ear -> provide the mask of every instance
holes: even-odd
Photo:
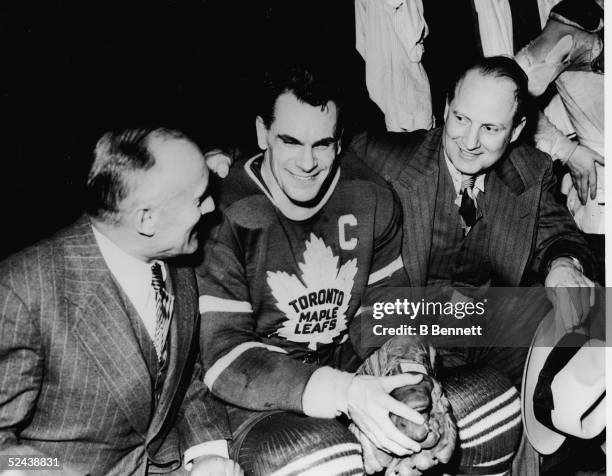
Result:
[[[155,213],[150,209],[147,208],[137,209],[136,216],[136,228],[139,234],[149,237],[152,237],[155,233],[156,228],[156,224]]]
[[[257,115],[256,120],[256,128],[258,145],[261,150],[265,150],[268,148],[267,141],[267,136],[268,130],[266,126],[262,117]]]
[[[520,121],[513,129],[511,136],[510,142],[513,142],[517,140],[526,124],[526,118],[527,117],[523,116]]]
[[[342,145],[344,129],[341,129],[339,133],[338,138],[336,142],[336,155],[340,155],[340,154],[342,150]]]

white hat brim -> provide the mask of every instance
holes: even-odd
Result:
[[[526,360],[523,377],[521,397],[522,403],[521,408],[526,435],[535,450],[544,455],[551,454],[558,450],[565,440],[567,435],[558,431],[553,430],[539,422],[535,416],[533,399],[536,386],[542,369],[555,346],[559,341],[560,329],[557,328],[554,313],[550,312],[541,322],[536,331]],[[601,387],[605,372],[602,366],[600,370],[603,374],[597,377],[597,382],[585,385],[579,399],[584,401],[585,405],[589,406],[596,397],[606,390]],[[593,355],[592,351],[603,351],[603,341],[596,339],[590,339],[584,346],[594,345],[595,348],[587,349],[583,348],[578,351],[587,350]],[[563,425],[580,416],[574,413],[566,415],[563,411]],[[580,409],[579,403],[575,410]],[[599,362],[599,356],[595,359]],[[580,390],[577,385],[576,391]],[[572,372],[576,372],[575,368]]]
[[[550,429],[539,422],[535,416],[533,402],[533,396],[540,372],[556,343],[554,339],[554,313],[550,312],[540,323],[536,331],[529,350],[524,369],[521,395],[523,420],[526,434],[531,444],[538,453],[547,455],[555,452],[565,442],[566,436]]]

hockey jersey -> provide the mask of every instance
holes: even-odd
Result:
[[[312,373],[323,364],[342,369],[343,355],[349,347],[348,329],[361,304],[361,296],[370,287],[407,285],[401,255],[401,209],[394,194],[384,181],[357,159],[340,164],[328,193],[314,215],[301,221],[288,218],[280,209],[261,177],[263,155],[259,156],[237,163],[223,183],[219,199],[220,223],[213,229],[204,249],[204,260],[197,270],[202,318],[202,346],[206,371],[205,382],[215,395],[227,402],[251,410],[282,410],[301,411],[302,393]]]

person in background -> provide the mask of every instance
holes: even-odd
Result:
[[[566,109],[577,140],[571,140],[553,125],[544,113],[540,112],[534,138],[537,147],[565,165],[568,170],[561,183],[561,190],[567,197],[567,206],[579,227],[597,254],[602,257],[596,278],[602,284],[606,273],[603,266],[605,222],[604,115],[604,93],[603,0],[578,1],[574,0],[563,0],[553,7],[542,33],[517,53],[516,59],[529,77],[529,92],[535,96],[541,96],[553,82]]]

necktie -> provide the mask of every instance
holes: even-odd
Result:
[[[154,339],[154,345],[159,361],[163,362],[165,355],[165,345],[170,322],[171,312],[171,299],[166,290],[160,263],[156,262],[151,266],[152,274],[152,286],[155,292],[156,308],[156,325]]]
[[[474,186],[475,178],[474,176],[469,176],[464,178],[461,185],[461,204],[459,210],[459,212],[467,228],[471,227],[475,224],[477,217],[477,211],[476,204],[471,195]]]

